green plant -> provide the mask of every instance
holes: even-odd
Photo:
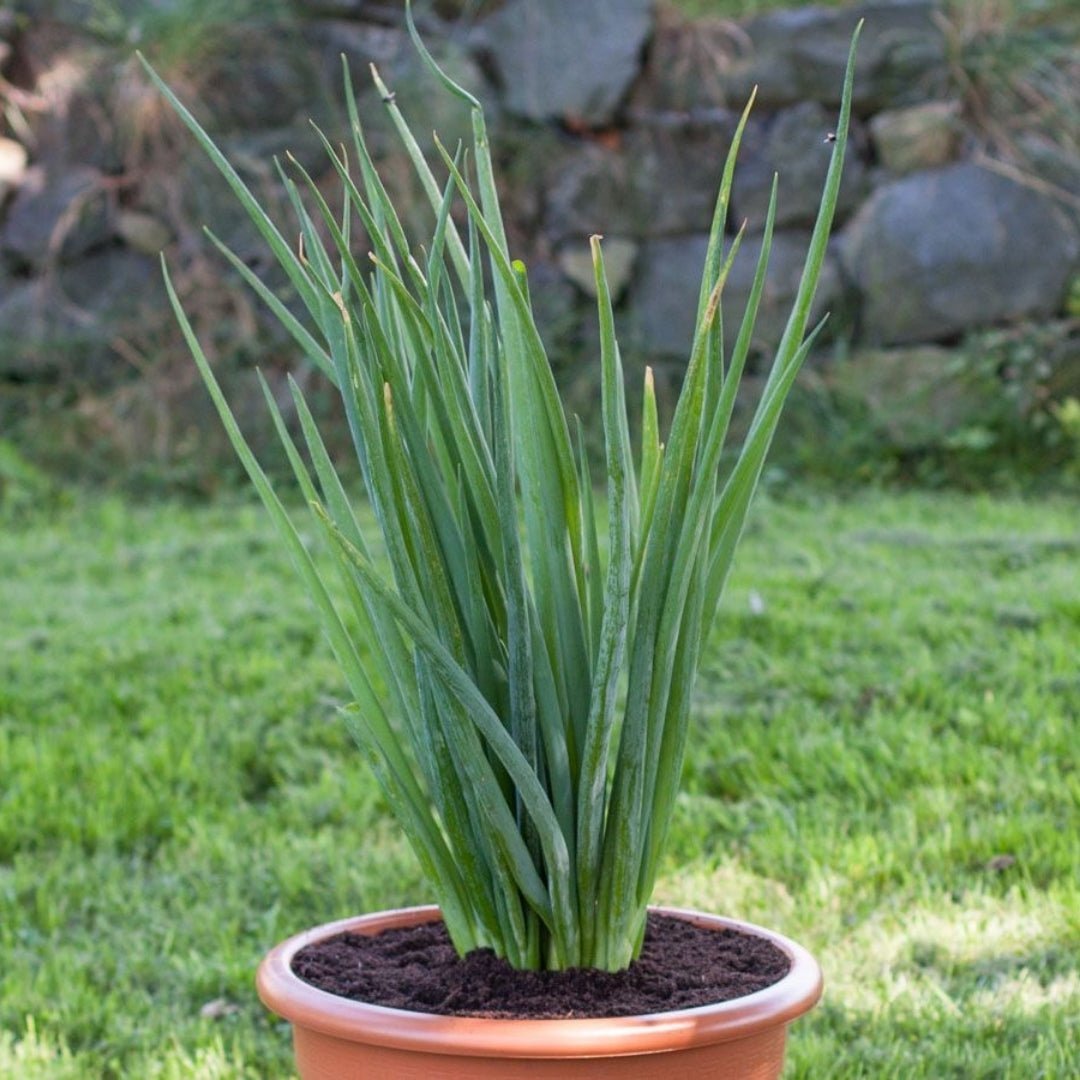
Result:
[[[292,387],[306,458],[269,390],[266,400],[326,548],[324,564],[311,551],[246,443],[166,274],[172,305],[231,439],[306,583],[355,701],[344,714],[426,873],[458,950],[489,946],[518,968],[624,968],[636,954],[673,809],[686,746],[692,680],[783,403],[816,334],[806,327],[835,205],[846,142],[853,73],[853,38],[833,156],[799,292],[751,428],[735,462],[721,475],[721,456],[764,282],[775,212],[775,185],[754,283],[732,356],[723,357],[719,301],[740,238],[724,251],[724,229],[739,135],[723,171],[699,302],[696,340],[668,439],[660,442],[652,383],[647,378],[639,462],[632,461],[622,374],[599,236],[592,239],[600,324],[608,554],[601,556],[602,513],[593,495],[580,432],[576,452],[530,307],[526,269],[508,255],[481,107],[440,71],[409,22],[414,41],[436,76],[471,108],[473,184],[466,152],[439,150],[449,178],[441,188],[377,72],[375,79],[438,219],[427,251],[411,248],[365,146],[354,99],[348,99],[361,185],[354,183],[344,154],[325,144],[347,196],[338,219],[300,165],[293,164],[315,209],[310,212],[294,179],[284,180],[300,224],[301,246],[294,252],[205,132],[155,74],[158,85],[224,174],[279,260],[318,331],[318,338],[223,244],[223,252],[341,392],[363,483],[380,528],[389,569],[368,539],[297,385]],[[367,277],[351,255],[353,219],[360,219],[373,248]],[[468,212],[464,238],[450,213],[456,197]],[[486,254],[493,284],[490,301],[482,264]]]

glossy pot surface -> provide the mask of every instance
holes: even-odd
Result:
[[[696,1008],[631,1017],[566,1020],[514,1020],[440,1016],[369,1005],[326,993],[300,980],[291,970],[292,957],[304,946],[342,932],[369,934],[439,919],[438,907],[422,907],[377,913],[327,924],[294,936],[273,949],[262,962],[257,975],[258,994],[269,1008],[292,1023],[297,1064],[302,1080],[512,1080],[535,1077],[553,1080],[712,1080],[772,1080],[781,1074],[787,1025],[813,1007],[822,993],[820,966],[805,949],[780,935],[745,922],[689,911],[661,908],[656,911],[703,927],[764,936],[790,957],[792,966],[787,976],[766,989],[734,1000]]]

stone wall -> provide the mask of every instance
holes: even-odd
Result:
[[[848,40],[857,18],[867,19],[860,50],[850,157],[817,308],[833,310],[832,331],[892,371],[898,349],[954,342],[975,328],[1062,317],[1080,266],[1080,165],[1066,142],[1027,132],[1032,153],[1019,162],[994,145],[963,99],[940,10],[934,0],[876,0],[849,8],[779,11],[742,23],[680,21],[646,0],[505,0],[468,27],[421,8],[426,34],[440,59],[489,108],[516,254],[524,257],[554,355],[574,361],[592,353],[593,323],[587,237],[603,233],[626,354],[662,363],[686,357],[715,188],[738,115],[753,85],[759,87],[732,196],[731,226],[746,221],[748,233],[726,289],[735,311],[748,290],[773,173],[781,175],[777,230],[758,335],[762,351],[775,339],[795,287],[827,162]],[[220,356],[285,362],[289,349],[264,315],[208,255],[197,227],[207,221],[251,266],[270,270],[232,198],[146,85],[129,54],[140,26],[135,16],[112,35],[88,31],[84,3],[19,2],[0,16],[0,94],[5,106],[0,138],[0,395],[71,384],[102,395],[140,380],[158,413],[191,401],[193,381],[160,361],[177,347],[155,260],[163,248],[213,350]],[[467,117],[423,72],[404,33],[398,5],[354,0],[297,0],[281,21],[236,21],[192,59],[162,63],[172,81],[271,205],[285,201],[269,159],[287,151],[332,188],[319,143],[305,119],[314,114],[334,138],[343,132],[338,57],[346,55],[387,180],[422,229],[426,213],[366,72],[374,61],[419,132],[436,128],[447,144],[468,134]],[[1078,364],[1074,333],[1063,362]]]

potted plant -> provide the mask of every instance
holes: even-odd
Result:
[[[377,73],[376,82],[433,209],[434,229],[425,248],[410,244],[367,149],[346,73],[355,169],[323,139],[346,196],[338,218],[300,165],[285,183],[299,224],[300,246],[290,245],[201,127],[151,70],[151,75],[232,187],[276,257],[309,318],[302,320],[234,254],[218,246],[341,395],[368,507],[355,506],[297,384],[291,386],[301,437],[295,439],[269,389],[266,401],[324,548],[312,553],[244,438],[165,273],[170,300],[227,432],[297,567],[354,699],[344,716],[425,873],[437,906],[378,914],[311,929],[270,952],[257,979],[264,1002],[292,1022],[300,1073],[308,1077],[777,1076],[788,1022],[814,1005],[822,989],[818,966],[800,947],[757,927],[698,913],[652,911],[649,905],[675,800],[687,740],[693,677],[785,398],[818,332],[807,324],[837,198],[851,106],[853,38],[830,166],[798,293],[741,450],[729,461],[722,454],[764,284],[777,203],[775,181],[752,288],[729,356],[721,332],[720,298],[742,234],[725,243],[728,200],[746,106],[723,171],[699,298],[696,337],[667,438],[661,440],[653,382],[646,375],[639,446],[633,448],[600,236],[591,241],[598,305],[606,500],[594,499],[583,438],[571,436],[531,309],[526,269],[508,253],[481,106],[439,70],[408,18],[414,41],[435,75],[472,111],[473,146],[451,153],[439,144],[441,185]],[[605,987],[643,966],[639,956],[670,931],[750,946],[773,958],[772,985],[720,1003],[582,1019],[524,1018],[449,1016],[352,1000],[310,984],[335,949],[375,948],[391,934],[444,934],[464,961],[484,956],[549,989],[568,974]],[[352,251],[356,223],[368,234],[370,266],[361,268]],[[380,551],[368,539],[372,519],[382,537]]]

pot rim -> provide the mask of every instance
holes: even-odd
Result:
[[[256,979],[258,994],[266,1006],[291,1023],[340,1039],[398,1049],[457,1055],[529,1058],[577,1058],[638,1054],[715,1044],[753,1036],[768,1028],[789,1023],[812,1008],[821,997],[823,982],[819,964],[803,946],[773,931],[739,920],[682,908],[650,907],[650,911],[684,920],[707,929],[724,929],[767,938],[791,959],[789,974],[767,988],[736,999],[692,1008],[643,1015],[584,1019],[502,1019],[447,1016],[402,1010],[351,1000],[316,988],[292,973],[291,958],[304,946],[342,932],[371,933],[439,920],[441,911],[434,905],[391,910],[338,920],[294,935],[272,949],[261,962]]]

